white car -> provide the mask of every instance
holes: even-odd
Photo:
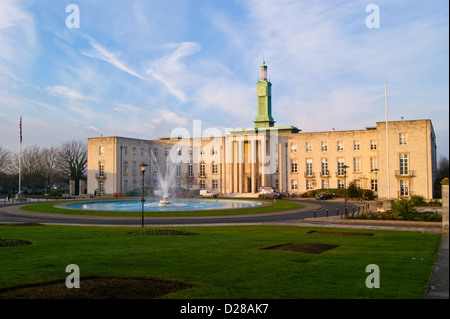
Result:
[[[200,197],[209,197],[213,198],[217,197],[217,194],[208,190],[200,190],[200,194],[199,192]]]

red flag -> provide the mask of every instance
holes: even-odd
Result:
[[[22,143],[22,115],[20,118],[19,130],[20,128],[20,143]]]

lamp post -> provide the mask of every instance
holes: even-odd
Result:
[[[374,191],[376,191],[376,198],[378,202],[378,168],[376,168],[372,170],[375,172],[375,179],[376,183],[374,186]],[[376,188],[375,187],[376,184]]]
[[[142,204],[142,216],[141,227],[144,227],[144,205],[145,199],[144,195],[145,187],[144,178],[146,169],[148,166],[147,164],[143,163],[140,166],[142,174],[142,196],[141,200]]]
[[[346,165],[344,165],[342,166],[344,173],[344,179],[345,195],[345,208],[344,206],[345,211],[345,215],[347,215],[347,193],[346,176],[346,169],[350,167]]]

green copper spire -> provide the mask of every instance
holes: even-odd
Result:
[[[262,128],[273,127],[275,122],[272,117],[271,102],[271,83],[267,79],[267,67],[263,58],[263,63],[261,67],[261,76],[260,81],[257,82],[257,115],[254,121],[255,125],[255,128]]]

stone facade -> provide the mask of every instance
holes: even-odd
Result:
[[[284,194],[302,194],[308,190],[332,188],[345,188],[352,180],[361,188],[374,190],[380,199],[392,199],[420,195],[427,199],[432,198],[436,166],[436,148],[435,135],[431,120],[421,120],[389,121],[387,128],[385,122],[377,122],[375,126],[360,130],[319,132],[301,132],[298,128],[291,126],[275,127],[271,112],[272,108],[270,84],[267,80],[267,66],[263,65],[261,69],[261,81],[257,81],[257,115],[254,128],[236,129],[224,136],[212,138],[162,138],[155,141],[121,137],[88,138],[87,190],[89,194],[108,194],[121,193],[140,188],[142,184],[141,163],[149,165],[144,181],[147,186],[158,188],[157,170],[167,175],[174,169],[174,186],[186,189],[208,189],[222,194],[243,193],[257,193],[260,186],[272,186]]]

